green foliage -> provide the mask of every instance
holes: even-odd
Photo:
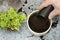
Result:
[[[20,22],[25,22],[26,21],[26,17],[23,13],[19,13],[18,16]]]
[[[8,9],[10,10],[4,12],[4,11],[0,13],[0,28],[3,29],[9,29],[10,28],[12,30],[19,30],[21,25],[21,23],[26,21],[26,16],[22,13],[17,14],[16,11],[16,9],[12,8]]]

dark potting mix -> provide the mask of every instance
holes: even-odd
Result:
[[[37,11],[36,13],[34,13],[30,16],[28,21],[29,25],[30,28],[35,32],[40,33],[44,32],[49,28],[50,24],[50,23],[49,19],[44,19],[44,18],[40,16],[36,16],[38,15]]]

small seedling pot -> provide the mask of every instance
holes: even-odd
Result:
[[[52,23],[52,19],[48,20],[50,21],[50,25],[48,29],[45,31],[41,33],[38,33],[32,30],[29,25],[29,22],[28,22],[31,15],[34,13],[38,12],[40,10],[36,10],[31,13],[30,14],[29,16],[28,14],[27,22],[28,28],[31,32],[32,33],[37,36],[42,36],[49,32],[50,28],[51,30]]]

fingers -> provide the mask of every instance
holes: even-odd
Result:
[[[49,3],[49,1],[43,1],[43,3],[36,9],[40,10],[45,7],[46,7],[52,3]]]
[[[54,10],[50,13],[48,18],[51,19],[57,15],[59,14],[59,10],[56,9]]]

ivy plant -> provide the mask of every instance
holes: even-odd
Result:
[[[21,23],[26,21],[26,17],[24,13],[20,12],[19,14],[16,13],[16,9],[15,8],[11,8],[7,11],[0,12],[0,28],[2,29],[6,29],[6,30],[10,28],[12,30],[19,30],[21,25]]]

